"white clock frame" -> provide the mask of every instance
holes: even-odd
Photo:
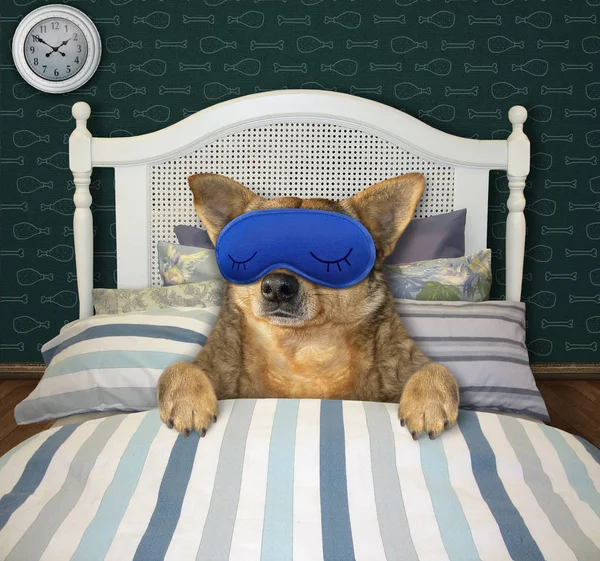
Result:
[[[101,56],[101,41],[99,32],[90,18],[85,14],[74,7],[54,4],[35,9],[23,18],[16,30],[12,43],[13,60],[18,71],[25,81],[37,89],[49,93],[66,93],[77,89],[90,80],[97,70]],[[81,28],[88,45],[88,54],[83,68],[72,77],[61,81],[51,81],[43,79],[33,72],[26,61],[24,47],[26,39],[32,28],[42,21],[53,17],[67,19]]]

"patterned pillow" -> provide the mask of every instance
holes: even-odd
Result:
[[[166,242],[158,242],[159,272],[164,285],[168,286],[212,280],[224,280],[218,268],[214,250],[180,245]]]
[[[116,314],[152,310],[178,306],[183,307],[197,307],[220,306],[224,284],[222,280],[212,280],[201,282],[170,286],[139,289],[93,289],[93,303],[96,314]]]
[[[439,259],[414,263],[406,265],[384,265],[385,274],[394,297],[398,299],[442,301],[464,301],[477,302],[489,300],[492,279],[491,260],[491,251],[487,249],[463,257]]]

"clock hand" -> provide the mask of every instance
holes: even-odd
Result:
[[[47,43],[40,37],[36,35],[33,35],[33,38],[39,42],[46,45],[47,46],[53,49],[55,48],[53,47]]]
[[[54,52],[58,49],[54,47],[53,47],[46,42],[40,37],[36,35],[33,35],[34,39],[43,44],[51,48],[53,50],[45,54],[46,57],[48,57]]]
[[[64,45],[62,44],[57,47],[52,47],[49,45],[53,50],[47,53],[46,52],[46,57],[49,57],[53,52],[57,52],[62,56],[64,57],[65,55],[66,54],[60,51],[59,52],[59,48]]]
[[[71,39],[73,39],[73,36],[68,39],[62,42],[56,49],[56,51],[64,57],[65,56],[66,56],[64,52],[59,51],[60,47],[65,46],[66,46]]]
[[[68,42],[73,39],[74,35],[72,36],[68,39],[64,41],[57,48],[59,48],[63,46],[67,45]]]
[[[62,46],[66,46],[71,39],[73,39],[74,36],[73,36],[68,39],[62,42],[58,47],[52,49],[54,50],[50,53],[46,54],[47,58],[53,52],[57,52],[63,57],[67,56],[66,55],[66,54],[59,50]]]

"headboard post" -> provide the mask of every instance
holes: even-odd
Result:
[[[527,176],[530,170],[530,143],[523,131],[523,125],[527,118],[527,110],[521,106],[513,106],[509,112],[509,119],[512,124],[512,132],[508,139],[507,177],[510,194],[507,203],[509,212],[506,227],[506,301],[520,301],[521,297],[526,228],[524,212],[526,201],[523,193]]]
[[[92,110],[86,102],[76,102],[72,108],[72,114],[76,121],[76,128],[71,134],[69,140],[69,166],[73,174],[75,187],[74,200],[75,206],[73,227],[80,318],[88,317],[93,315],[92,291],[93,287],[93,220],[91,210],[92,197],[89,189],[92,171],[92,136],[87,127],[87,120],[90,116]]]

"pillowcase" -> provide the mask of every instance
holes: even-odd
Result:
[[[388,264],[401,264],[443,258],[462,257],[465,253],[465,238],[466,208],[455,211],[441,214],[421,219],[413,219],[407,227],[396,245],[393,253],[384,261]],[[175,227],[175,231],[179,244],[196,247],[215,249],[206,231],[193,226],[180,225]]]
[[[550,420],[544,401],[537,387],[530,367],[525,337],[525,304],[520,302],[493,301],[472,303],[395,300],[395,306],[408,333],[427,356],[449,368],[456,378],[460,389],[460,407],[465,409],[515,414],[546,421]]]
[[[153,287],[141,289],[93,289],[93,303],[96,314],[113,314],[160,309],[177,306],[192,307],[220,306],[224,285],[222,280],[212,280],[203,282],[161,287]]]
[[[398,241],[392,254],[385,259],[384,264],[402,264],[435,259],[461,257],[465,255],[465,240],[466,208],[455,211],[441,214],[421,219],[413,219],[409,224]]]
[[[177,225],[174,230],[179,244],[187,246],[207,248],[210,249],[214,249],[214,245],[211,240],[206,230],[197,227],[185,225]]]
[[[488,248],[467,256],[449,259],[439,259],[403,265],[384,265],[384,272],[394,298],[400,298],[412,300],[459,301],[479,302],[489,300],[492,279],[491,260],[491,252]]]
[[[224,280],[218,268],[215,255],[215,250],[179,245],[160,241],[157,246],[159,263],[159,272],[164,285],[168,286],[212,280]]]
[[[206,340],[218,315],[219,308],[175,308],[87,318],[71,323],[41,349],[48,368],[33,393],[15,408],[15,418],[20,425],[92,411],[139,411],[157,407],[156,383],[164,368],[179,360],[193,360]],[[455,375],[460,386],[462,407],[467,409],[518,414],[532,418],[548,420],[548,414],[531,372],[525,340],[525,304],[499,301],[476,303],[395,300],[395,306],[408,332],[427,355],[447,366]]]
[[[220,307],[201,308],[175,308],[110,315],[99,315],[79,320],[64,327],[60,333],[42,347],[42,355],[47,366],[45,373],[34,391],[15,408],[15,418],[18,424],[25,424],[93,411],[141,411],[157,407],[157,381],[164,369],[175,362],[193,360],[202,347],[216,320]]]

